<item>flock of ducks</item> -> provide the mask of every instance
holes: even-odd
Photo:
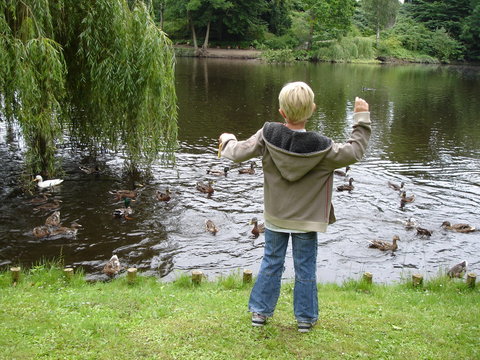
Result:
[[[369,241],[369,247],[378,249],[382,251],[390,251],[395,252],[398,248],[398,243],[400,239],[398,235],[394,235],[391,243],[383,240],[375,240]],[[396,184],[392,182],[388,181],[388,187],[400,193],[400,208],[403,209],[407,204],[415,201],[415,195],[407,196],[405,189],[405,183]],[[463,233],[468,233],[476,231],[476,228],[468,224],[464,223],[452,224],[448,221],[444,221],[441,225],[442,229]],[[413,218],[409,218],[404,223],[405,228],[408,230],[415,229],[417,235],[424,237],[430,237],[434,231],[419,226],[417,222]],[[460,263],[455,265],[446,272],[449,277],[463,277],[467,269],[468,262],[465,260]],[[354,188],[353,184],[354,179],[350,176],[348,183],[337,187],[337,191],[346,191],[351,192]],[[335,170],[333,174],[347,178],[350,169],[347,165],[345,171]]]
[[[44,193],[37,201],[42,204],[34,209],[55,210],[47,218],[44,225],[35,227],[32,232],[36,238],[41,238],[58,236],[73,237],[77,234],[78,228],[82,226],[74,221],[69,228],[61,225],[59,206],[60,199],[46,205],[47,197]],[[131,220],[132,213],[131,202],[135,200],[138,194],[137,190],[116,190],[110,192],[118,202],[123,200],[124,207],[113,210],[113,216],[127,220]],[[375,240],[369,241],[369,247],[378,249],[382,251],[397,251],[400,239],[398,235],[394,235],[391,243],[383,240]],[[396,184],[389,181],[387,186],[400,193],[400,208],[404,208],[406,204],[416,201],[414,195],[407,196],[404,182]],[[113,255],[104,267],[102,272],[109,276],[115,276],[122,269],[117,255]],[[476,231],[475,227],[463,223],[453,224],[445,220],[440,227],[444,229],[464,233]],[[403,222],[406,229],[415,229],[418,236],[430,237],[434,231],[420,227],[412,217]],[[52,188],[62,183],[64,179],[43,180],[42,176],[37,175],[34,180],[40,189]],[[253,217],[248,224],[253,225],[250,236],[255,239],[265,231],[265,225],[258,222],[258,218]],[[213,180],[205,182],[199,180],[196,184],[196,189],[200,192],[210,196],[214,193]],[[466,271],[468,264],[466,260],[448,270],[447,275],[451,277],[461,277]],[[170,189],[163,191],[157,190],[155,196],[158,201],[169,202],[172,197]],[[215,236],[220,229],[212,220],[208,219],[205,222],[205,230]],[[227,176],[231,168],[227,166],[222,170],[210,169],[206,171],[208,175],[219,176]],[[337,187],[337,191],[346,191],[350,192],[354,190],[353,178],[349,176],[348,183]],[[255,164],[252,160],[249,167],[237,169],[239,174],[255,174]],[[344,171],[337,169],[334,174],[346,178],[351,169],[348,165]],[[100,168],[81,168],[82,171],[88,174],[98,174]]]

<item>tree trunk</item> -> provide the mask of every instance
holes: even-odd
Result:
[[[209,39],[210,25],[210,20],[207,25],[206,33],[205,35],[205,39],[203,44],[202,49],[205,50],[208,48]]]
[[[380,37],[380,27],[381,26],[377,25],[376,38],[376,47],[378,48],[379,41]]]
[[[192,33],[192,37],[195,54],[197,52],[198,48],[197,40],[196,36],[195,27],[192,20],[191,19],[189,15],[189,20],[191,28]]]

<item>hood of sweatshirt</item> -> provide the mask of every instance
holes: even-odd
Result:
[[[289,181],[296,181],[300,179],[319,163],[327,154],[333,143],[331,139],[315,132],[308,131],[304,132],[291,130],[281,123],[274,123],[266,122],[263,128],[262,134],[266,145],[274,163],[278,169],[282,177]]]

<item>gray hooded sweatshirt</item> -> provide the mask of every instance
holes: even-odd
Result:
[[[245,161],[257,156],[262,156],[262,162],[264,177],[264,217],[266,221],[278,227],[306,231],[325,232],[328,224],[335,222],[335,217],[332,202],[333,180],[333,171],[361,160],[366,150],[371,132],[369,112],[354,113],[354,123],[352,132],[349,139],[344,143],[336,143],[331,139],[316,132],[300,132],[289,129],[284,124],[268,122],[250,138],[244,141],[238,141],[234,135],[229,135],[223,140],[222,156],[237,162]]]

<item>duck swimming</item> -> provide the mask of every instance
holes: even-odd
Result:
[[[196,185],[196,189],[203,193],[212,194],[214,191],[214,189],[212,185],[213,183],[212,181],[208,181],[208,184],[203,183],[205,182],[199,181]]]
[[[33,181],[37,182],[37,186],[42,189],[47,188],[49,188],[60,184],[65,180],[61,179],[54,179],[46,180],[44,181],[41,175],[37,175]]]
[[[443,228],[447,230],[450,230],[462,233],[467,233],[476,231],[476,228],[467,224],[461,223],[452,225],[449,221],[444,221],[441,226]]]
[[[207,231],[215,235],[219,230],[219,229],[214,223],[212,220],[205,220],[205,227]]]
[[[402,191],[404,187],[404,182],[401,182],[400,185],[398,185],[389,181],[388,184],[388,186],[394,190],[398,191]]]
[[[133,209],[130,206],[131,200],[129,197],[125,197],[124,200],[124,207],[122,208],[118,208],[114,210],[113,215],[118,218],[122,218],[126,220],[131,220],[133,219],[129,216],[133,213]]]
[[[135,199],[136,199],[137,195],[137,190],[115,190],[109,192],[114,195],[116,200],[121,200],[126,198]]]
[[[218,176],[224,176],[226,177],[228,172],[230,169],[230,167],[224,167],[223,171],[212,169],[208,169],[206,170],[207,174]]]
[[[255,226],[253,228],[251,231],[252,235],[254,238],[258,238],[260,234],[265,232],[265,225],[261,223],[258,223],[258,219],[255,217],[254,217],[250,220],[250,224]]]
[[[433,231],[420,227],[416,227],[417,233],[416,233],[417,235],[430,237],[432,235]]]
[[[171,200],[171,193],[169,189],[166,189],[165,192],[163,192],[159,190],[156,191],[156,198],[158,201],[162,201],[167,202],[170,200]]]
[[[45,221],[45,225],[49,226],[58,227],[60,224],[61,223],[60,218],[60,211],[54,211]]]
[[[341,185],[337,187],[337,191],[349,191],[349,192],[353,190],[354,188],[353,184],[352,184],[354,180],[353,178],[350,178],[348,184]]]
[[[339,170],[340,169],[334,170],[334,174],[336,175],[345,177],[351,168],[347,165],[345,169],[345,171]]]
[[[255,174],[255,168],[254,170],[255,163],[253,162],[251,162],[249,168],[243,168],[238,170],[239,174]]]
[[[78,229],[79,228],[83,226],[75,222],[73,222],[70,227],[51,227],[50,230],[50,236],[52,237],[56,236],[61,237],[74,237],[77,235]]]
[[[370,241],[369,247],[372,248],[376,248],[382,251],[388,251],[386,250],[396,251],[398,248],[397,241],[399,241],[400,240],[398,236],[394,234],[392,243],[380,240],[376,240]]]

